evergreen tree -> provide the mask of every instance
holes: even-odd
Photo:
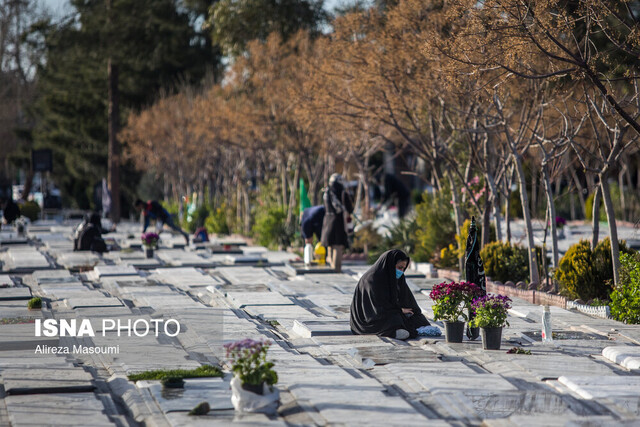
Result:
[[[109,58],[118,66],[119,78],[120,119],[123,124],[128,112],[151,104],[162,90],[172,91],[179,84],[199,83],[209,70],[216,70],[219,63],[219,56],[207,40],[194,26],[194,14],[176,0],[111,0],[109,14],[105,0],[71,0],[75,12],[59,23],[38,28],[44,37],[46,60],[38,71],[38,97],[32,108],[32,113],[37,123],[33,133],[34,145],[38,147],[51,147],[54,151],[54,179],[61,187],[67,203],[84,209],[89,208],[94,184],[107,174],[107,63]],[[125,198],[131,201],[138,179],[130,165],[123,165],[121,181]]]

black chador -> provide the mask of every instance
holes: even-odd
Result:
[[[477,228],[474,216],[472,219],[467,240],[465,254],[465,277],[467,282],[473,283],[482,288],[483,295],[486,295],[486,281],[483,263],[480,254],[480,246],[477,237]],[[478,328],[471,328],[467,327],[467,336],[471,339],[475,339],[479,336],[479,332]]]
[[[428,321],[422,313],[412,293],[407,285],[404,274],[400,278],[396,278],[396,264],[403,260],[409,261],[409,257],[403,252],[399,250],[391,250],[382,254],[373,266],[365,272],[359,281],[352,300],[350,321],[351,329],[354,334],[374,334],[379,336],[394,337],[396,330],[402,329],[407,330],[413,339],[417,336],[416,328],[429,325]],[[401,308],[410,308],[413,312],[411,316],[404,315]]]

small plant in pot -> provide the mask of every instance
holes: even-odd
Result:
[[[34,297],[29,300],[27,304],[29,310],[40,310],[42,307],[42,299],[39,297]]]
[[[278,375],[273,369],[274,363],[266,359],[267,352],[271,344],[268,340],[260,341],[249,339],[245,339],[237,342],[225,344],[226,353],[232,364],[232,370],[235,376],[231,382],[232,394],[232,402],[236,410],[243,412],[251,412],[274,413],[278,406],[279,400],[279,391],[272,386],[278,382]]]
[[[451,342],[458,343],[462,342],[464,331],[464,323],[468,319],[466,314],[473,299],[482,295],[482,289],[478,286],[469,282],[443,282],[434,286],[429,296],[434,302],[433,310],[435,320],[443,320],[445,325],[445,337],[447,342]]]
[[[159,239],[159,234],[152,232],[142,233],[141,239],[145,252],[147,258],[152,258],[154,250],[157,246]]]
[[[507,321],[507,313],[511,306],[512,301],[509,297],[500,295],[488,295],[474,299],[471,308],[475,315],[470,323],[472,327],[480,327],[484,350],[499,350],[500,348],[503,327],[509,325]]]

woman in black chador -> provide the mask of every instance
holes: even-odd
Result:
[[[351,317],[350,321],[351,329],[354,334],[372,334],[399,339],[415,338],[417,334],[416,328],[429,325],[428,321],[422,313],[412,293],[408,287],[403,273],[409,265],[410,259],[405,253],[399,250],[391,250],[382,254],[376,262],[361,278],[355,291],[351,306]]]

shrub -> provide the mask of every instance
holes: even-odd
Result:
[[[484,264],[485,274],[493,280],[504,282],[511,281],[515,282],[527,280],[529,276],[528,253],[527,249],[518,245],[512,245],[507,242],[492,242],[481,249],[480,254]]]
[[[455,244],[450,244],[449,246],[441,249],[440,253],[440,257],[436,264],[442,268],[447,268],[458,269],[459,263],[459,252]]]
[[[383,239],[375,229],[371,223],[370,223],[357,230],[354,236],[353,248],[354,252],[364,252],[366,246],[368,253],[375,253],[379,252],[379,248],[381,245]]]
[[[258,244],[264,246],[274,249],[280,246],[289,246],[291,242],[294,238],[295,232],[291,227],[287,227],[286,222],[287,213],[283,207],[271,207],[257,212],[256,219],[253,229],[253,234]]]
[[[39,205],[33,201],[28,201],[20,205],[20,214],[28,218],[33,222],[39,219],[41,210]]]
[[[42,299],[39,297],[33,297],[35,298],[31,298],[28,302],[28,308],[31,309],[41,309],[42,307]]]
[[[606,238],[598,243],[597,247],[592,251],[588,240],[583,240],[571,247],[560,261],[554,277],[559,281],[561,293],[570,298],[578,298],[586,301],[597,298],[602,299],[609,299],[609,295],[612,290],[611,285],[613,278],[613,265],[611,259],[611,252],[610,239]],[[624,242],[620,240],[620,254],[631,253]]]
[[[620,285],[614,289],[610,296],[611,300],[610,304],[611,314],[616,320],[631,324],[640,324],[640,252],[633,254],[622,254],[620,258],[621,265],[620,274]]]
[[[451,198],[446,191],[441,191],[436,194],[424,193],[423,198],[423,202],[416,205],[416,216],[415,220],[417,228],[415,233],[416,241],[416,245],[414,255],[415,261],[428,261],[443,248],[447,247],[455,240],[455,224],[453,218],[453,211],[451,203]]]
[[[196,229],[204,226],[206,220],[209,215],[209,208],[205,204],[201,204],[203,205],[198,206],[193,213],[187,216],[187,228],[190,233],[194,233]]]
[[[230,229],[227,220],[226,204],[222,204],[221,206],[213,210],[207,217],[205,221],[205,226],[208,233],[213,234],[222,235],[226,235],[230,234]]]
[[[370,252],[370,261],[375,261],[385,251],[393,249],[398,249],[403,251],[413,259],[418,262],[422,260],[417,256],[412,256],[416,250],[417,242],[416,235],[418,231],[418,227],[414,218],[405,218],[391,228],[389,230],[388,234],[384,236],[375,251]]]

